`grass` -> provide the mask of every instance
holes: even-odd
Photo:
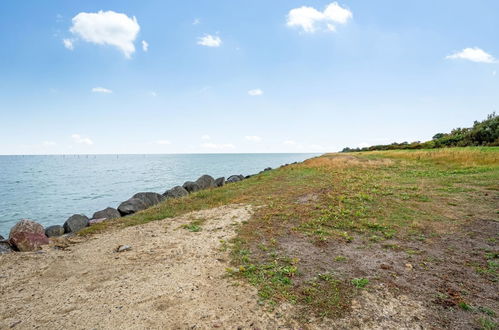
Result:
[[[307,265],[296,255],[286,249],[283,243],[296,244],[305,240],[318,247],[356,242],[367,247],[373,245],[393,251],[405,250],[409,256],[416,255],[417,251],[400,247],[401,242],[413,240],[423,242],[453,230],[468,219],[471,208],[475,217],[497,215],[494,202],[486,197],[487,192],[499,192],[499,148],[477,148],[444,149],[365,152],[350,154],[329,154],[260,174],[243,181],[216,189],[201,191],[180,199],[168,200],[154,207],[131,216],[87,228],[79,234],[89,235],[111,227],[132,226],[185,214],[189,212],[231,204],[250,204],[258,206],[251,220],[241,226],[235,241],[223,243],[232,253],[232,266],[227,270],[230,276],[248,281],[258,289],[260,299],[272,305],[284,301],[298,304],[320,316],[343,315],[349,308],[351,299],[370,283],[367,278],[338,276],[333,270],[324,274],[323,265]],[[495,257],[489,259],[478,271],[497,278]],[[201,224],[194,221],[183,227],[192,232],[202,230]],[[346,261],[344,257],[338,256],[332,261]],[[315,196],[302,203],[304,196]]]

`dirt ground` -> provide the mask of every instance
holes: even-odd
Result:
[[[250,219],[253,208],[243,205],[231,205],[137,226],[111,230],[88,238],[76,237],[55,242],[36,253],[16,253],[0,256],[0,293],[2,300],[0,307],[0,329],[39,329],[208,329],[212,328],[235,329],[332,329],[418,329],[433,328],[426,320],[428,304],[409,295],[395,294],[384,283],[364,291],[354,300],[349,315],[339,320],[320,320],[311,316],[306,324],[300,324],[295,318],[297,306],[283,304],[272,310],[267,306],[259,304],[256,290],[252,287],[228,277],[226,269],[229,265],[229,256],[222,242],[234,237],[239,224]],[[301,253],[317,253],[324,261],[325,251],[319,252],[312,245],[300,247]],[[367,265],[379,272],[377,258],[363,260],[359,265]],[[202,229],[194,233],[183,226],[191,224],[194,220]],[[122,252],[114,251],[121,245],[131,246],[130,250]],[[393,266],[396,272],[405,272]]]

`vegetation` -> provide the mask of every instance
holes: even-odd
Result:
[[[496,196],[499,189],[499,147],[470,147],[448,149],[377,151],[358,153],[329,154],[300,163],[265,172],[243,181],[215,189],[197,192],[184,198],[168,200],[154,207],[131,216],[87,228],[80,234],[87,235],[110,227],[135,225],[177,216],[193,211],[231,204],[249,204],[257,206],[251,220],[239,226],[237,238],[222,245],[231,252],[232,264],[226,270],[230,277],[248,282],[257,288],[261,302],[270,308],[283,301],[294,304],[304,310],[299,316],[305,323],[310,316],[329,317],[339,316],[349,312],[352,299],[365,290],[376,290],[379,286],[392,287],[395,279],[411,271],[431,269],[430,275],[441,269],[441,278],[453,276],[451,271],[446,273],[445,264],[454,260],[467,259],[466,263],[459,266],[460,271],[468,266],[474,277],[472,288],[478,283],[491,286],[483,292],[493,292],[497,277],[497,251],[464,251],[466,258],[454,255],[462,252],[447,243],[441,248],[453,256],[444,260],[427,253],[425,249],[434,247],[440,237],[457,235],[461,227],[477,219],[497,219]],[[428,287],[434,280],[416,284],[414,291],[423,287],[434,295],[442,291],[435,304],[455,307],[444,311],[462,310],[469,306],[479,306],[484,304],[473,300],[473,294]],[[358,258],[370,260],[378,253],[395,255],[402,266],[402,271],[390,271],[390,265],[384,265],[387,274],[362,270],[364,264]],[[476,318],[473,322],[486,328],[495,323],[491,312],[480,319]],[[495,232],[490,232],[478,246],[493,245],[497,238]],[[200,231],[202,222],[195,220],[184,228],[191,231]],[[459,277],[459,282],[464,283],[467,279]],[[466,304],[461,297],[466,294]],[[425,297],[428,301],[435,298]]]
[[[487,119],[481,122],[475,121],[473,127],[469,128],[458,128],[454,129],[449,133],[439,133],[434,135],[431,141],[422,142],[418,141],[412,142],[393,143],[388,145],[378,145],[362,148],[344,148],[342,152],[356,152],[363,151],[386,150],[413,149],[423,149],[442,148],[455,147],[478,146],[499,146],[499,117],[494,113],[487,116]]]

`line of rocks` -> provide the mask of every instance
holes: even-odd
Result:
[[[49,243],[49,238],[54,237],[73,234],[89,226],[109,220],[130,215],[153,206],[165,200],[175,198],[180,198],[195,192],[207,189],[221,187],[228,183],[233,183],[241,181],[252,176],[234,175],[227,178],[223,177],[215,179],[209,175],[203,175],[195,181],[187,181],[181,186],[176,186],[160,194],[153,192],[141,192],[134,195],[129,199],[121,203],[117,209],[111,207],[95,212],[91,218],[81,214],[75,214],[68,218],[63,225],[53,225],[46,228],[32,220],[27,219],[23,219],[18,222],[11,228],[8,239],[6,239],[0,235],[0,254],[16,251],[22,252],[39,250],[41,246]],[[266,168],[263,172],[272,168]]]

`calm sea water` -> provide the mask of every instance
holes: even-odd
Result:
[[[94,212],[109,206],[116,208],[121,202],[142,191],[152,191],[160,193],[176,185],[180,185],[189,180],[193,181],[203,174],[208,174],[214,177],[227,176],[234,174],[241,174],[245,175],[257,173],[266,167],[275,167],[296,161],[302,161],[317,154],[192,154],[188,155],[132,155],[26,156],[0,156],[0,234],[6,237],[11,227],[22,218],[32,219],[44,225],[63,224],[68,217],[76,213],[91,216]]]

